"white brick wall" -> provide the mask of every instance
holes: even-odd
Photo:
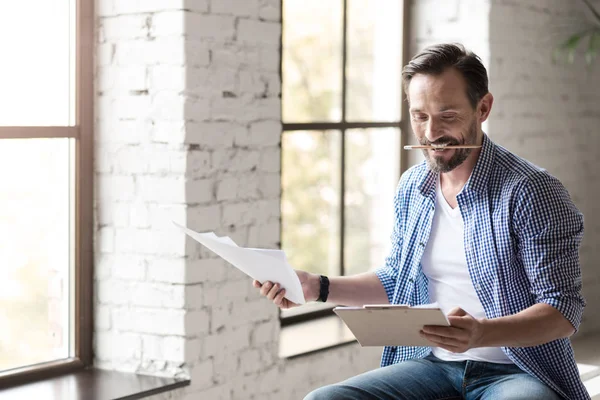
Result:
[[[600,154],[600,136],[598,130],[600,115],[597,110],[600,102],[600,62],[588,70],[580,53],[574,65],[553,65],[550,61],[554,47],[574,32],[585,26],[584,9],[580,1],[542,0],[516,1],[493,0],[490,17],[490,89],[496,98],[489,125],[490,135],[495,141],[544,168],[561,180],[584,215],[586,230],[581,252],[584,292],[588,302],[580,334],[600,330],[600,308],[598,260],[600,256],[600,247],[596,245],[600,238],[597,199],[600,194],[600,178],[596,164]]]
[[[272,248],[279,247],[280,157],[279,38],[281,33],[280,0],[98,0],[98,34],[96,72],[96,195],[95,344],[96,364],[104,368],[192,378],[192,386],[152,398],[157,399],[240,399],[301,398],[314,387],[337,381],[379,365],[379,349],[360,349],[356,344],[285,361],[276,356],[280,329],[276,309],[253,291],[248,278],[175,230],[170,220],[228,235],[242,245]],[[592,105],[600,98],[598,84],[583,69],[546,65],[545,54],[550,54],[551,42],[539,42],[551,29],[551,21],[573,12],[575,5],[565,1],[444,0],[411,1],[411,55],[430,43],[453,40],[462,42],[480,54],[489,70],[496,101],[488,131],[494,139],[552,171],[565,182],[586,215],[588,230],[583,251],[585,290],[591,303],[583,330],[600,329],[600,319],[592,312],[600,298],[595,295],[593,262],[597,255],[594,228],[598,175],[593,172],[598,139],[595,130],[600,118]],[[413,153],[404,153],[413,163],[420,159]]]
[[[279,247],[280,157],[280,79],[279,74],[280,4],[279,0],[133,1],[98,0],[96,161],[96,330],[95,343],[96,365],[105,368],[163,375],[192,377],[192,386],[154,398],[266,399],[273,398],[300,398],[315,387],[339,380],[379,365],[379,349],[361,350],[354,345],[285,362],[278,357],[279,325],[277,308],[257,295],[249,279],[204,248],[180,234],[171,224],[172,219],[195,228],[227,234],[242,245],[272,248]]]

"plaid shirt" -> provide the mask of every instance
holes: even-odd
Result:
[[[464,237],[467,266],[475,289],[488,319],[515,314],[537,303],[548,303],[557,309],[578,329],[585,303],[581,293],[582,283],[578,251],[583,234],[583,217],[572,202],[567,191],[560,182],[545,171],[520,158],[493,142],[484,134],[482,151],[471,176],[457,199],[464,222]],[[390,304],[429,304],[427,279],[422,270],[421,259],[429,237],[435,208],[436,176],[424,162],[409,169],[400,180],[395,198],[395,225],[392,235],[392,248],[384,266],[375,271],[386,290]],[[590,399],[581,381],[569,339],[559,339],[543,345],[518,348],[502,348],[506,355],[523,370],[538,378],[567,399]],[[381,365],[385,366],[405,360],[424,357],[432,350],[428,347],[388,347],[384,348]]]

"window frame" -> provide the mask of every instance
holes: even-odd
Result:
[[[93,363],[93,172],[93,77],[94,43],[94,0],[75,0],[75,9],[75,122],[74,126],[0,126],[0,139],[51,138],[75,138],[75,167],[74,254],[74,283],[75,293],[70,292],[70,296],[74,296],[74,327],[75,353],[73,357],[0,372],[0,388],[36,381],[83,369]]]
[[[342,79],[341,94],[341,117],[339,122],[313,122],[299,123],[282,121],[282,137],[288,132],[311,130],[315,131],[332,130],[341,131],[341,156],[340,164],[341,168],[340,199],[341,208],[340,213],[340,255],[339,276],[344,276],[344,255],[345,209],[346,153],[345,149],[346,143],[346,131],[352,129],[383,128],[397,128],[400,132],[400,150],[409,142],[408,132],[410,127],[407,119],[408,111],[408,104],[404,101],[402,84],[400,88],[400,117],[398,121],[378,122],[359,121],[347,122],[347,90],[348,86],[346,70],[347,65],[348,39],[348,0],[342,0],[342,52],[341,75]],[[303,312],[299,311],[293,315],[283,317],[280,309],[279,314],[280,323],[282,327],[333,315],[334,304],[330,304],[313,311]],[[400,65],[404,66],[409,59],[410,9],[410,0],[396,0],[402,2],[400,7],[402,14],[399,19],[403,22],[402,31],[402,48],[400,52]],[[282,94],[284,90],[283,81],[284,77],[283,68],[283,33],[280,37],[280,66],[279,70],[282,83]],[[408,167],[407,157],[400,157],[399,173],[402,174]],[[282,33],[285,28],[285,23],[283,7],[284,0],[282,0],[280,19],[282,23]],[[282,243],[282,229],[280,229],[280,243]],[[284,218],[280,217],[280,227]]]

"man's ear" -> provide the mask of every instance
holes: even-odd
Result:
[[[487,120],[491,111],[493,103],[493,95],[489,92],[480,100],[478,108],[478,118],[480,123],[482,123]]]

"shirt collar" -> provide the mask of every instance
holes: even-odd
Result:
[[[479,192],[484,191],[489,180],[489,176],[492,169],[495,152],[495,145],[484,132],[481,151],[477,162],[463,190],[463,191],[467,191],[471,190]],[[437,174],[428,169],[428,171],[423,178],[418,187],[422,195],[434,198],[435,194],[435,186],[437,179]]]

